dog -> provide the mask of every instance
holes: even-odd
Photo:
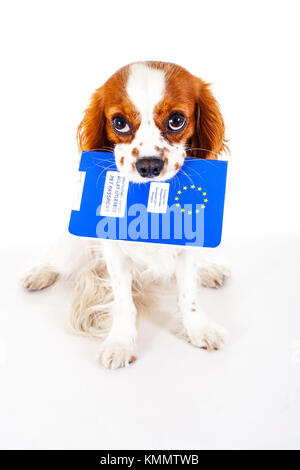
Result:
[[[148,285],[159,281],[161,286],[176,278],[178,294],[177,299],[183,335],[192,345],[209,350],[221,349],[225,343],[228,335],[223,327],[210,321],[198,302],[197,296],[199,283],[207,287],[218,287],[230,276],[229,271],[223,266],[204,264],[197,249],[181,249],[177,247],[82,239],[71,237],[55,248],[54,252],[40,265],[28,272],[24,280],[25,288],[32,291],[43,289],[53,284],[59,276],[72,277],[75,283],[75,294],[71,305],[70,324],[74,330],[104,338],[100,348],[99,359],[106,368],[114,369],[128,365],[137,359],[136,338],[137,334],[136,321],[141,292],[147,304]],[[225,130],[221,112],[208,84],[178,65],[162,62],[149,61],[130,64],[119,70],[94,92],[78,129],[77,137],[80,150],[98,150],[114,152],[117,169],[132,182],[166,181],[175,176],[183,164],[186,156],[198,158],[216,159],[226,149]]]

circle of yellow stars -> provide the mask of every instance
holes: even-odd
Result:
[[[204,196],[204,200],[203,200],[205,204],[202,204],[200,208],[205,209],[206,205],[206,204],[208,201],[207,197],[207,193],[204,191],[203,191],[202,187],[197,187],[194,185],[190,185],[192,186],[185,186],[182,188],[184,192],[185,191],[188,189],[194,189],[202,193],[202,196]],[[180,190],[177,191],[177,196],[175,197],[175,201],[177,201],[176,206],[177,207],[181,209],[181,212],[185,212],[185,209],[181,207],[180,203],[178,202],[180,198],[179,196],[182,194],[182,191]],[[197,213],[201,212],[197,208],[195,212]],[[189,209],[188,214],[191,215],[192,213],[191,209],[190,211]]]

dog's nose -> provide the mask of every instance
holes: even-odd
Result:
[[[142,157],[137,160],[135,165],[137,170],[142,177],[147,177],[149,178],[159,176],[163,168],[164,164],[164,160],[158,157]]]

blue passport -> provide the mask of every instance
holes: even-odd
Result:
[[[82,153],[78,176],[78,182],[73,209],[70,216],[69,232],[77,236],[116,240],[175,245],[181,246],[214,247],[218,246],[221,240],[227,169],[227,161],[207,160],[192,158],[186,158],[183,166],[176,176],[169,180],[163,182],[154,180],[146,183],[133,183],[117,170],[113,154],[106,152],[87,151]]]

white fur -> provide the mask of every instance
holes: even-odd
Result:
[[[182,333],[186,338],[190,342],[195,346],[210,350],[222,348],[227,337],[227,333],[224,328],[209,321],[205,313],[198,304],[197,300],[198,286],[198,269],[197,258],[193,250],[182,251],[178,257],[178,261],[176,265],[176,275],[178,287],[178,305],[181,316],[183,329]],[[209,270],[206,267],[206,272]]]
[[[117,368],[121,366],[128,365],[136,356],[136,348],[135,344],[136,336],[136,307],[133,300],[132,291],[132,275],[131,260],[122,251],[121,244],[104,243],[103,247],[103,251],[106,262],[107,269],[111,280],[114,302],[112,306],[112,323],[110,331],[102,346],[99,356],[105,367]]]
[[[120,242],[80,239],[67,235],[44,260],[44,267],[32,269],[24,279],[24,287],[35,290],[46,287],[45,276],[52,282],[59,272],[61,277],[70,278],[75,282],[75,293],[70,312],[70,325],[73,331],[99,337],[106,337],[100,348],[99,358],[104,366],[111,369],[126,366],[137,358],[136,339],[136,314],[141,308],[142,302],[149,303],[147,296],[149,285],[158,281],[161,286],[168,285],[175,274],[178,287],[178,311],[180,315],[182,328],[179,333],[189,342],[195,346],[210,350],[222,348],[227,338],[226,330],[220,326],[210,322],[198,302],[198,285],[210,274],[210,282],[215,286],[220,285],[220,276],[223,280],[230,275],[225,268],[214,265],[206,265],[198,249],[180,249],[169,246],[148,245],[131,242]]]
[[[130,66],[130,72],[126,88],[127,93],[130,99],[142,116],[142,120],[150,120],[153,125],[153,110],[156,104],[163,98],[165,89],[165,77],[163,71],[150,67],[143,63],[135,63]],[[155,130],[152,125],[152,130]]]
[[[227,334],[223,328],[210,322],[197,300],[199,274],[202,285],[217,287],[221,285],[229,274],[223,267],[214,266],[203,266],[199,250],[194,248],[184,250],[169,246],[147,245],[139,243],[80,239],[75,237],[65,237],[44,261],[43,266],[34,269],[24,278],[24,287],[30,290],[36,290],[44,288],[54,283],[58,275],[73,279],[75,283],[75,295],[71,306],[70,325],[77,332],[101,337],[107,336],[101,346],[99,358],[106,368],[116,368],[127,365],[137,358],[136,343],[136,316],[141,307],[141,296],[149,300],[148,286],[151,282],[159,281],[161,286],[176,276],[178,287],[178,309],[181,317],[182,333],[193,345],[211,350],[223,347]],[[164,71],[154,69],[141,63],[131,65],[126,91],[140,114],[141,123],[131,143],[116,145],[115,152],[116,162],[119,170],[135,182],[145,182],[148,178],[142,178],[132,166],[132,162],[136,161],[132,155],[132,150],[138,147],[141,156],[156,156],[158,148],[168,148],[168,160],[167,171],[155,180],[166,180],[175,175],[178,170],[176,163],[182,165],[185,155],[183,144],[170,145],[162,136],[154,121],[153,114],[156,104],[162,99],[165,88]],[[125,156],[124,165],[120,165],[121,156]]]
[[[167,149],[168,163],[166,167],[166,172],[154,179],[158,181],[163,181],[172,178],[179,170],[184,161],[185,155],[185,151],[183,143],[173,145],[163,138],[160,130],[156,125],[154,121],[154,110],[156,105],[163,99],[165,87],[165,78],[164,71],[152,68],[143,63],[136,63],[131,65],[126,90],[129,97],[140,115],[141,123],[131,143],[127,144],[117,144],[115,148],[115,156],[118,169],[128,176],[132,182],[146,182],[150,179],[141,177],[135,168],[131,166],[137,161],[132,155],[132,150],[136,148],[140,151],[140,157],[144,157],[157,156],[160,152],[156,149]],[[123,166],[120,162],[122,157],[126,157],[122,160]]]

